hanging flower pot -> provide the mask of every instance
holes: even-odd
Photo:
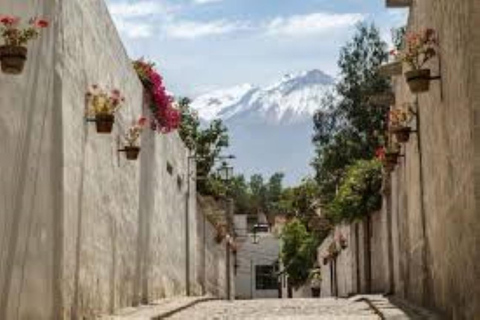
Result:
[[[114,122],[115,118],[113,114],[96,114],[95,116],[95,120],[97,133],[107,134],[112,132]]]
[[[23,28],[19,27],[20,21],[20,17],[5,15],[0,15],[0,37],[3,38],[5,44],[0,47],[0,62],[2,72],[13,75],[21,74],[24,68],[25,62],[27,59],[27,50],[26,46],[29,41],[38,37],[40,33],[40,29],[48,27],[48,21],[43,19],[35,18],[30,19],[28,26]]]
[[[115,121],[115,113],[121,106],[125,99],[121,94],[121,93],[118,89],[114,89],[109,92],[103,90],[97,85],[93,85],[87,93],[86,95],[88,104],[87,116],[93,117],[92,121],[96,123],[96,127],[97,133],[104,134],[112,133],[113,125]]]
[[[345,250],[348,246],[348,242],[346,238],[342,235],[341,235],[339,239],[340,246],[342,250]]]
[[[323,260],[323,265],[327,265],[330,259],[330,256],[328,255],[324,257]]]
[[[398,151],[387,151],[385,154],[385,161],[387,165],[391,165],[394,167],[398,162],[398,158],[400,154]]]
[[[126,148],[125,146],[126,158],[129,160],[137,160],[141,149],[140,148],[140,147],[127,146]]]
[[[430,87],[431,73],[430,69],[420,69],[418,70],[412,70],[405,73],[405,76],[411,92],[414,93],[420,93],[428,91]]]
[[[21,74],[24,68],[25,62],[27,58],[27,48],[20,46],[5,45],[0,47],[0,53],[1,69],[3,73],[15,75]]]
[[[428,28],[421,32],[408,32],[405,36],[405,47],[401,51],[392,50],[391,53],[397,59],[409,65],[411,70],[405,73],[405,77],[412,93],[421,93],[429,90],[431,78],[431,70],[423,67],[427,62],[437,55],[437,51],[438,43],[437,38],[433,29]]]
[[[222,242],[225,238],[227,234],[227,231],[225,226],[221,226],[217,228],[217,231],[215,236],[215,240],[218,244],[222,243]]]
[[[395,127],[391,129],[391,131],[395,136],[398,142],[401,143],[407,143],[409,140],[410,135],[412,130],[411,129],[410,127]]]
[[[125,136],[125,140],[127,144],[124,149],[119,151],[126,153],[127,160],[137,160],[141,149],[140,147],[136,145],[139,138],[143,129],[148,125],[148,121],[145,117],[141,117],[130,127]]]

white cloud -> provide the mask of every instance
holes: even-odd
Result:
[[[153,36],[155,29],[156,23],[155,21],[160,17],[164,20],[168,20],[172,18],[174,11],[179,8],[172,6],[164,1],[156,0],[141,0],[143,1],[131,2],[124,1],[120,2],[116,2],[110,1],[109,5],[109,9],[111,13],[118,30],[128,38],[148,38]]]
[[[355,24],[363,20],[365,16],[356,13],[350,14],[340,14],[320,12],[306,15],[297,15],[285,18],[283,17],[279,17],[274,19],[267,24],[267,34],[273,35],[292,36],[306,36],[324,33],[335,29],[347,27]]]
[[[125,19],[114,17],[114,21],[116,26],[120,32],[129,38],[148,38],[152,36],[154,29],[152,24],[139,22],[140,21],[130,21],[127,19]]]
[[[155,15],[161,14],[165,14],[172,11],[174,9],[166,4],[160,1],[155,1],[147,0],[149,1],[127,2],[114,2],[109,5],[110,10],[111,14],[115,17],[128,18],[138,18]]]
[[[193,0],[194,3],[199,4],[206,4],[218,2],[222,2],[224,0]]]
[[[192,39],[209,36],[216,35],[221,35],[243,30],[249,29],[249,24],[246,22],[235,21],[231,22],[224,20],[215,20],[207,22],[187,21],[179,21],[171,23],[166,26],[166,32],[168,36],[172,38],[187,39]]]

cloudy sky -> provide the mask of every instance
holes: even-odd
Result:
[[[166,80],[168,90],[178,95],[187,95],[192,97],[211,90],[244,83],[263,85],[279,79],[283,74],[318,68],[335,77],[337,71],[336,63],[339,49],[351,36],[355,24],[361,21],[373,21],[380,27],[387,41],[390,37],[390,29],[405,23],[406,11],[385,9],[385,0],[108,0],[110,10],[131,57],[145,57],[155,61]]]

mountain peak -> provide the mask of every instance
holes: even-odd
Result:
[[[319,70],[311,70],[293,74],[285,75],[277,82],[272,85],[262,88],[249,84],[245,84],[222,90],[218,90],[201,96],[193,101],[192,107],[198,111],[201,118],[208,121],[218,118],[228,121],[240,117],[249,117],[258,121],[265,121],[269,123],[288,123],[297,122],[311,116],[319,107],[324,95],[332,86],[334,82],[332,77]]]

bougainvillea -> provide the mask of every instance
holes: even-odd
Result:
[[[139,77],[145,88],[149,98],[149,106],[151,113],[150,125],[152,129],[163,133],[167,133],[179,128],[181,121],[181,115],[179,110],[174,107],[174,99],[169,95],[167,93],[161,76],[155,68],[153,63],[144,61],[142,58],[133,62],[134,67]]]

